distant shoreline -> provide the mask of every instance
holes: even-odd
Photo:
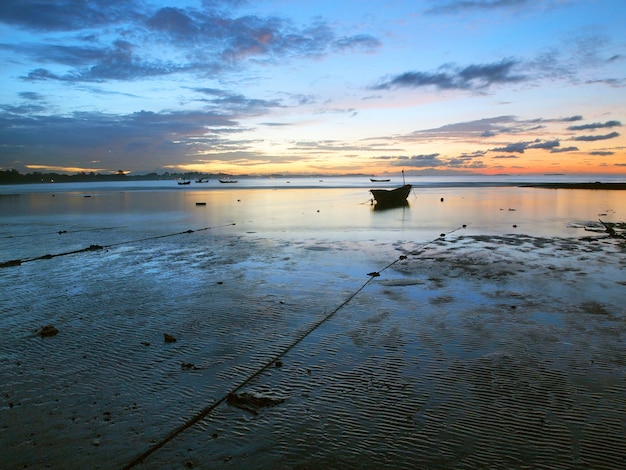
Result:
[[[626,190],[626,183],[610,183],[594,182],[592,183],[526,183],[517,185],[521,187],[544,188],[549,189],[581,189],[604,190]]]

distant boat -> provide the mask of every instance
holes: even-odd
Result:
[[[200,178],[195,180],[196,183],[208,183],[209,181],[209,179]]]
[[[190,181],[178,181],[178,185],[188,185],[192,182]]]
[[[388,182],[391,180],[389,179],[382,179],[370,178],[370,181],[373,182]]]
[[[229,178],[225,178],[223,179],[219,179],[219,182],[222,183],[237,183],[238,181],[239,180],[234,180]]]

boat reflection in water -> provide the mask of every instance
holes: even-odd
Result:
[[[372,203],[372,209],[375,211],[382,211],[399,208],[409,208],[410,206],[409,202],[406,200],[403,201],[394,203]]]

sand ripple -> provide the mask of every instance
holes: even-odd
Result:
[[[406,258],[386,271],[334,316],[290,349],[286,349],[369,279],[366,274],[411,251],[410,243],[395,245],[289,243],[248,237],[192,234],[183,241],[166,239],[1,269],[0,319],[4,338],[0,352],[3,407],[0,411],[0,429],[6,467],[120,468],[201,411],[244,383],[240,391],[285,401],[255,413],[222,403],[195,425],[149,456],[140,468],[179,468],[190,462],[197,468],[517,468],[526,466],[620,468],[626,455],[626,339],[621,286],[610,280],[621,264],[601,250],[580,248],[569,240],[535,239],[525,236],[451,238],[433,245],[425,254]],[[60,333],[47,339],[34,335],[37,327],[54,323]],[[267,362],[287,351],[277,364]],[[177,339],[165,343],[164,332]]]

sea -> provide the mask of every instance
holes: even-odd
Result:
[[[582,224],[595,223],[600,219],[610,222],[623,221],[626,195],[623,191],[531,188],[519,186],[528,183],[557,182],[594,182],[594,178],[553,175],[532,178],[524,177],[406,177],[406,182],[414,185],[406,206],[378,211],[368,190],[375,188],[390,189],[405,182],[399,176],[387,182],[372,182],[362,177],[270,178],[240,178],[237,183],[221,184],[215,178],[206,183],[179,185],[173,180],[83,183],[50,183],[0,186],[0,236],[4,237],[3,258],[35,255],[35,246],[46,246],[45,238],[41,243],[19,242],[24,238],[32,240],[39,234],[88,230],[95,231],[89,241],[107,244],[112,235],[145,231],[151,235],[235,224],[238,232],[284,238],[315,237],[360,240],[429,237],[464,226],[475,233],[502,233],[512,231],[559,236],[575,235]],[[623,182],[624,178],[603,176],[601,182]]]
[[[626,219],[626,191],[523,187],[525,183],[580,182],[623,182],[623,178],[550,176],[538,177],[404,177],[413,187],[406,206],[378,210],[368,190],[397,187],[405,181],[371,182],[367,177],[241,178],[235,183],[206,182],[180,185],[174,180],[18,185],[0,186],[0,454],[3,468],[522,468],[620,468],[626,465],[626,429],[621,411],[626,409],[625,247],[623,238],[609,236],[603,222],[623,230]]]

